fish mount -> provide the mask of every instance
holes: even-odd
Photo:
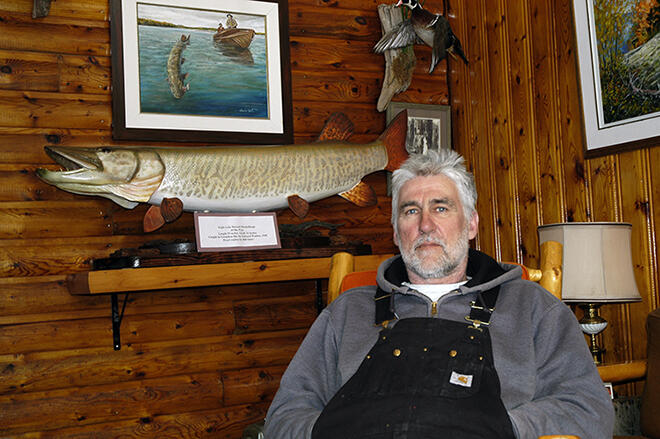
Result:
[[[288,208],[299,218],[306,217],[311,202],[337,195],[360,207],[375,206],[378,201],[375,191],[363,181],[364,177],[376,171],[397,169],[408,157],[405,145],[407,126],[407,111],[397,115],[375,141],[363,145],[347,142],[353,131],[353,124],[344,113],[334,113],[328,119],[316,142],[305,144],[266,146],[152,147],[147,146],[90,148],[47,145],[44,152],[65,170],[36,169],[36,174],[42,181],[74,194],[105,197],[128,210],[141,203],[152,204],[143,218],[143,230],[150,233],[177,219],[184,212],[201,211],[227,213],[269,212]]]

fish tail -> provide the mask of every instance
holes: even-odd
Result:
[[[404,110],[396,116],[381,135],[378,140],[382,142],[386,147],[388,158],[388,162],[385,169],[389,171],[393,171],[399,168],[402,163],[408,158],[408,154],[406,150],[407,118],[407,111]]]

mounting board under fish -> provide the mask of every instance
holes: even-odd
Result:
[[[337,113],[331,116],[316,142],[308,144],[273,146],[177,147],[111,147],[85,148],[45,146],[46,153],[67,171],[56,171],[40,168],[36,172],[42,180],[68,192],[105,197],[126,208],[132,208],[141,202],[153,204],[144,219],[144,231],[152,231],[177,218],[182,211],[240,212],[269,211],[290,207],[295,214],[301,217],[306,214],[310,203],[336,194],[360,206],[374,205],[377,201],[374,190],[361,180],[364,176],[383,169],[394,170],[408,157],[405,148],[407,113],[402,111],[390,124],[377,140],[368,144],[354,144],[345,141],[352,134],[353,124],[343,113]]]

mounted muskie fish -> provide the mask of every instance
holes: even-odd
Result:
[[[274,146],[180,147],[115,147],[85,148],[45,146],[46,153],[68,171],[51,171],[43,168],[35,171],[42,180],[68,192],[106,197],[126,208],[134,208],[140,201],[154,204],[145,217],[145,231],[154,230],[177,215],[160,209],[173,199],[180,203],[179,210],[194,211],[237,212],[269,211],[289,207],[299,216],[305,216],[309,207],[308,203],[337,194],[360,206],[374,205],[377,201],[374,190],[360,180],[366,175],[383,169],[394,170],[407,158],[405,143],[407,124],[406,112],[401,112],[377,140],[364,146],[345,141],[352,133],[353,125],[344,114],[336,113],[328,120],[317,142],[309,144]]]
[[[190,44],[190,36],[181,35],[181,39],[175,43],[170,52],[167,63],[167,79],[173,96],[178,99],[182,97],[190,88],[190,84],[184,84],[184,81],[187,77],[189,73],[181,74],[181,66],[186,59],[182,57],[183,50]]]

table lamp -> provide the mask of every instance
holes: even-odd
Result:
[[[590,336],[590,349],[595,363],[601,365],[604,349],[597,345],[596,336],[607,327],[607,321],[599,315],[599,308],[602,303],[615,302],[628,302],[641,301],[641,297],[636,285],[633,269],[631,245],[631,233],[632,225],[628,223],[606,222],[595,222],[589,223],[573,222],[538,226],[539,246],[547,241],[556,241],[562,244],[562,277],[561,300],[576,303],[584,310],[584,316],[579,322],[583,332]]]

